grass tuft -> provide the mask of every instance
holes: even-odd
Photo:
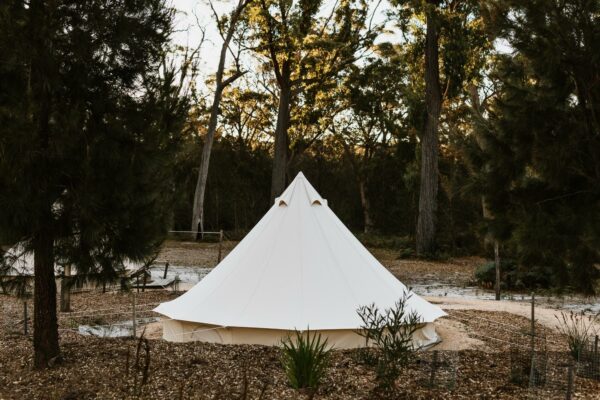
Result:
[[[307,388],[316,389],[324,376],[327,368],[331,349],[327,344],[327,340],[322,337],[320,333],[312,333],[309,329],[305,332],[295,331],[294,337],[288,337],[282,340],[282,364],[291,386],[297,389]]]

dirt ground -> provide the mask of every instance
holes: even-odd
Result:
[[[145,337],[149,338],[148,369],[144,374],[145,350],[136,356],[138,340],[123,338],[99,338],[77,334],[78,324],[110,325],[131,318],[133,295],[129,293],[93,291],[72,295],[72,313],[60,313],[59,324],[63,362],[48,371],[32,371],[32,337],[23,335],[22,303],[11,297],[0,295],[0,399],[202,399],[308,399],[310,394],[292,389],[288,384],[280,362],[279,349],[270,347],[242,345],[231,346],[200,343],[170,343],[162,340],[160,322],[146,325]],[[528,339],[524,334],[529,328],[529,304],[510,301],[490,301],[443,297],[428,297],[429,301],[440,305],[449,315],[436,322],[436,328],[443,341],[432,349],[454,361],[454,386],[430,388],[425,385],[430,376],[431,351],[421,353],[402,374],[391,397],[395,399],[522,399],[531,394],[527,388],[511,382],[511,355],[518,344]],[[334,351],[325,379],[313,399],[372,399],[378,397],[373,368],[360,362],[355,351]],[[453,284],[466,284],[472,279],[473,271],[482,260],[474,257],[438,262],[400,259],[393,250],[371,249],[378,259],[405,283],[447,282]],[[549,356],[547,391],[536,395],[540,398],[565,398],[567,354],[566,338],[556,330],[557,310],[538,306],[536,331],[543,332]],[[159,260],[178,265],[215,266],[219,244],[167,242]],[[179,294],[164,290],[136,292],[137,317],[157,317],[151,310],[159,303],[171,299]],[[600,382],[575,376],[573,399],[600,399]],[[222,248],[223,256],[236,244],[226,241]]]
[[[61,343],[64,361],[53,369],[41,372],[31,370],[31,336],[24,337],[17,327],[9,334],[4,333],[0,342],[0,399],[113,399],[130,398],[235,399],[246,391],[249,399],[258,399],[263,390],[263,399],[302,399],[310,397],[289,387],[281,365],[278,348],[243,345],[232,346],[200,343],[169,343],[159,339],[149,340],[149,366],[146,383],[142,385],[145,355],[143,348],[140,357],[136,357],[137,341],[130,339],[105,339],[79,335],[69,330],[61,330]],[[420,354],[398,380],[392,399],[523,399],[528,393],[527,388],[510,382],[510,334],[529,328],[529,319],[507,312],[468,310],[459,310],[456,303],[447,309],[449,315],[438,322],[438,330],[444,341],[434,348],[452,356],[457,367],[455,388],[429,388],[424,385],[430,374],[426,361],[432,352]],[[372,368],[359,362],[355,351],[334,351],[326,377],[314,399],[376,399],[375,376]],[[74,309],[82,311],[103,308],[117,311],[129,306],[130,294],[83,293],[73,296]],[[597,399],[600,392],[600,382],[576,377],[575,394],[577,399]],[[546,333],[549,351],[559,354],[566,349],[564,337],[541,323],[535,328]],[[172,293],[157,291],[136,294],[139,304],[149,305],[172,298]],[[554,390],[546,398],[563,398],[564,373],[557,370]],[[4,296],[2,304],[15,303],[10,309],[16,314],[7,313],[8,307],[4,307],[3,317],[18,319],[19,303]],[[60,318],[61,329],[66,319]]]
[[[472,283],[474,279],[474,270],[486,261],[482,257],[465,257],[439,261],[429,261],[410,259],[401,259],[399,251],[382,248],[370,248],[371,253],[399,279],[407,285],[434,282],[458,285],[464,285]],[[213,267],[217,264],[219,243],[190,242],[170,240],[165,242],[157,261],[161,263],[168,262],[172,265],[179,265],[209,267]],[[222,244],[222,259],[236,246],[238,242],[225,240]]]
[[[474,283],[474,272],[478,266],[485,263],[485,259],[478,257],[468,257],[454,258],[442,261],[433,261],[413,259],[404,259],[400,258],[399,252],[394,250],[378,248],[370,248],[371,253],[401,281],[407,285],[433,283],[431,282],[449,284],[460,286],[468,285]]]
[[[172,265],[194,266],[205,267],[214,267],[218,262],[219,243],[203,242],[191,242],[171,240],[166,240],[156,261],[161,263],[168,262]],[[238,242],[224,240],[221,244],[222,259],[236,246]]]

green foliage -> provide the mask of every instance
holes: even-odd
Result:
[[[163,0],[122,1],[112,0],[75,1],[9,0],[0,3],[0,199],[0,243],[11,245],[19,242],[27,252],[34,252],[35,286],[34,367],[43,368],[53,365],[59,354],[56,308],[54,265],[74,264],[79,274],[106,280],[115,279],[125,260],[143,261],[160,247],[171,220],[174,197],[174,165],[188,108],[188,100],[181,85],[187,79],[168,55],[168,46],[175,13]]]
[[[26,248],[45,223],[43,214],[48,207],[53,208],[51,227],[57,258],[77,265],[80,272],[110,270],[125,258],[141,260],[157,248],[165,234],[173,198],[173,159],[178,150],[180,132],[187,113],[187,100],[178,97],[177,76],[165,59],[167,41],[172,29],[173,11],[157,0],[127,4],[119,2],[52,2],[47,9],[27,8],[17,0],[2,5],[0,47],[6,61],[0,64],[0,79],[3,89],[0,98],[0,223],[0,239],[7,244],[22,241]]]
[[[506,289],[514,289],[520,285],[518,285],[519,275],[517,270],[517,266],[513,260],[502,260],[501,265],[501,288]],[[490,288],[494,287],[496,279],[495,263],[491,261],[477,267],[474,274],[476,280],[479,285]]]
[[[475,278],[480,285],[491,287],[495,281],[495,262],[488,262],[477,267],[474,274]]]
[[[496,81],[496,96],[488,107],[489,119],[478,128],[483,149],[480,159],[480,184],[494,217],[489,229],[499,239],[503,240],[523,268],[551,268],[552,285],[562,287],[569,285],[591,294],[594,290],[594,283],[600,274],[594,266],[600,259],[600,158],[600,127],[598,123],[598,102],[600,87],[594,83],[600,66],[600,32],[598,21],[600,5],[597,1],[567,1],[561,2],[525,1],[496,1],[488,16],[491,30],[501,38],[507,40],[514,52],[496,57],[492,78]]]
[[[356,236],[361,242],[361,243],[367,247],[372,248],[399,249],[406,249],[412,247],[412,238],[404,236],[383,235],[375,234],[371,234],[357,233]]]
[[[390,10],[390,14],[404,34],[407,40],[407,54],[412,55],[411,67],[420,70],[416,75],[419,80],[423,80],[422,64],[418,62],[424,54],[425,48],[425,30],[427,25],[423,23],[426,14],[432,16],[437,22],[439,29],[440,80],[447,99],[454,99],[461,95],[466,90],[466,84],[480,78],[482,69],[492,48],[492,44],[486,32],[482,17],[482,3],[473,0],[461,1],[444,0],[436,1],[408,0],[392,0],[392,4],[395,8]],[[422,102],[424,97],[420,96]]]
[[[297,389],[306,388],[316,389],[319,385],[325,375],[331,350],[327,345],[327,340],[322,337],[320,333],[312,333],[309,329],[305,332],[295,331],[294,337],[288,337],[282,340],[282,355],[281,360],[287,377],[291,386]]]
[[[395,380],[400,376],[402,369],[408,365],[413,358],[416,350],[413,344],[412,336],[419,327],[422,318],[416,311],[408,309],[408,301],[411,297],[411,293],[404,293],[394,306],[382,312],[374,304],[360,307],[357,311],[362,321],[361,328],[356,332],[365,338],[365,348],[360,349],[359,356],[362,361],[375,367],[379,387],[386,390],[393,388]]]

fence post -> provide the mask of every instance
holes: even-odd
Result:
[[[71,266],[72,265],[68,264],[64,266],[64,275],[61,280],[60,310],[62,312],[70,312],[70,289],[68,284],[71,274]]]
[[[219,238],[218,255],[218,263],[220,263],[222,255],[222,246],[223,236],[223,232],[222,228],[219,232]]]
[[[24,335],[27,336],[28,334],[28,310],[27,301],[24,301],[23,303],[24,309],[23,307],[24,319]]]
[[[495,285],[495,300],[501,300],[501,290],[500,286],[501,276],[501,270],[500,272],[501,266],[499,252],[499,243],[496,238],[494,241],[494,251],[495,277],[496,280]]]
[[[535,294],[533,291],[531,294],[531,351],[530,355],[531,359],[530,366],[530,380],[529,384],[530,388],[534,388],[537,386],[536,377],[536,370],[535,339]]]
[[[433,352],[430,379],[430,387],[434,387],[435,379],[435,375],[437,366],[438,358],[438,352],[439,351],[435,350]]]
[[[133,334],[133,338],[137,337],[136,332],[136,295],[134,291],[133,295],[132,306],[132,318]]]
[[[532,298],[531,299],[531,348],[532,356],[533,356],[535,349],[535,294],[533,291],[531,294]]]
[[[167,274],[169,266],[169,264],[168,260],[165,264],[164,272],[163,277],[163,279],[166,279],[167,278]]]
[[[572,395],[573,379],[573,364],[569,362],[568,371],[567,389],[566,394],[566,400],[571,400]]]

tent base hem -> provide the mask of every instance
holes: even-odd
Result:
[[[279,346],[283,339],[294,333],[290,330],[235,327],[228,327],[168,319],[163,319],[162,323],[164,340],[172,342],[189,342],[198,341],[223,344],[251,344],[271,346]],[[355,330],[344,329],[336,330],[315,330],[328,340],[328,343],[337,349],[347,349],[363,347],[365,343],[365,338],[357,334]],[[429,347],[441,341],[432,322],[421,325],[413,335],[413,345],[417,348]]]

